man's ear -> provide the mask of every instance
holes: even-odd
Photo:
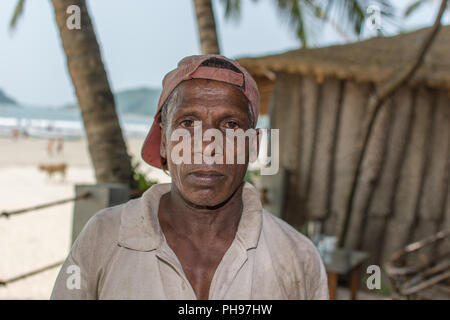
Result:
[[[160,154],[161,158],[166,159],[167,162],[167,154],[166,137],[166,131],[164,126],[160,123],[161,133],[160,150]]]

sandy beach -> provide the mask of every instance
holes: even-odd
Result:
[[[57,200],[74,197],[74,185],[96,183],[85,139],[71,140],[64,141],[63,150],[58,154],[55,147],[51,157],[48,152],[48,140],[44,139],[22,137],[16,140],[9,137],[0,137],[0,212],[22,209]],[[0,219],[0,282],[49,266],[65,259],[70,249],[71,243],[73,202]],[[49,299],[60,265],[46,271],[15,281],[4,286],[0,285],[0,299]],[[170,178],[161,170],[149,166],[139,157],[144,138],[132,138],[127,140],[127,149],[133,160],[141,162],[139,170],[151,179],[160,182],[169,182]],[[64,163],[68,165],[65,181],[58,172],[50,178],[47,173],[39,170],[39,165]]]
[[[10,138],[0,138],[0,212],[25,208],[52,201],[74,197],[74,185],[81,183],[95,183],[94,173],[91,167],[86,141],[83,139],[64,142],[62,153],[50,156],[47,151],[47,139],[21,138],[17,140]],[[73,203],[67,203],[61,205],[0,219],[0,280],[7,280],[53,264],[65,259],[70,248]],[[0,299],[49,299],[60,266],[11,283],[5,286],[0,286]],[[144,164],[139,155],[144,138],[132,138],[127,141],[127,148],[134,161],[138,159],[142,162],[140,169],[150,178],[163,182],[170,181],[169,177],[161,171]],[[46,173],[37,169],[40,164],[54,164],[57,163],[68,163],[67,175],[65,181],[58,173],[50,178]]]

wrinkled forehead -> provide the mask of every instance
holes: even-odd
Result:
[[[210,98],[210,94],[211,95],[217,98],[224,97],[229,97],[230,99],[239,98],[240,100],[248,102],[248,99],[242,91],[240,87],[229,83],[216,80],[206,79],[190,79],[182,82],[176,87],[174,91],[178,89],[178,96],[188,98],[194,97],[203,98]]]
[[[236,109],[241,109],[248,113],[249,102],[246,96],[238,87],[231,84],[215,80],[201,79],[193,79],[191,80],[183,81],[176,87],[170,98],[173,105],[179,107],[187,106],[212,107],[210,108],[217,107],[228,109],[232,111]]]

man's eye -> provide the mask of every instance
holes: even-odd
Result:
[[[194,123],[194,121],[190,120],[184,120],[181,122],[181,126],[185,128],[193,127]]]
[[[225,127],[229,129],[235,129],[239,127],[238,123],[235,121],[228,121],[225,123]]]

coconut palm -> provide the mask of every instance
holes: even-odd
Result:
[[[215,22],[214,14],[212,6],[211,0],[194,0],[194,5],[200,41],[201,49],[202,54],[219,54],[220,52]]]
[[[131,163],[116,112],[114,97],[112,93],[102,59],[100,50],[86,4],[84,0],[51,0],[54,9],[56,21],[59,31],[67,61],[69,73],[76,93],[86,133],[89,151],[96,177],[97,182],[125,183],[134,188],[134,182]],[[66,10],[71,4],[80,7],[81,17],[81,28],[69,30],[65,23],[68,17]],[[23,11],[25,0],[18,0],[10,25],[14,27]]]
[[[329,23],[345,40],[349,41],[351,35],[359,36],[365,31],[366,11],[370,5],[376,5],[380,10],[380,14],[384,23],[391,24],[396,22],[393,15],[394,9],[389,0],[341,0],[337,1],[333,0],[328,1],[320,0],[275,0],[274,4],[282,19],[287,18],[292,28],[295,32],[303,47],[307,47],[311,38],[317,38],[323,28],[323,23]],[[239,18],[241,9],[241,0],[221,0],[222,5],[225,7],[225,17],[234,17]],[[259,0],[252,0],[255,2],[261,1]]]
[[[403,14],[404,17],[406,18],[410,16],[413,12],[417,11],[423,4],[428,4],[428,6],[431,2],[431,0],[417,0],[410,2],[410,3],[406,8]]]

